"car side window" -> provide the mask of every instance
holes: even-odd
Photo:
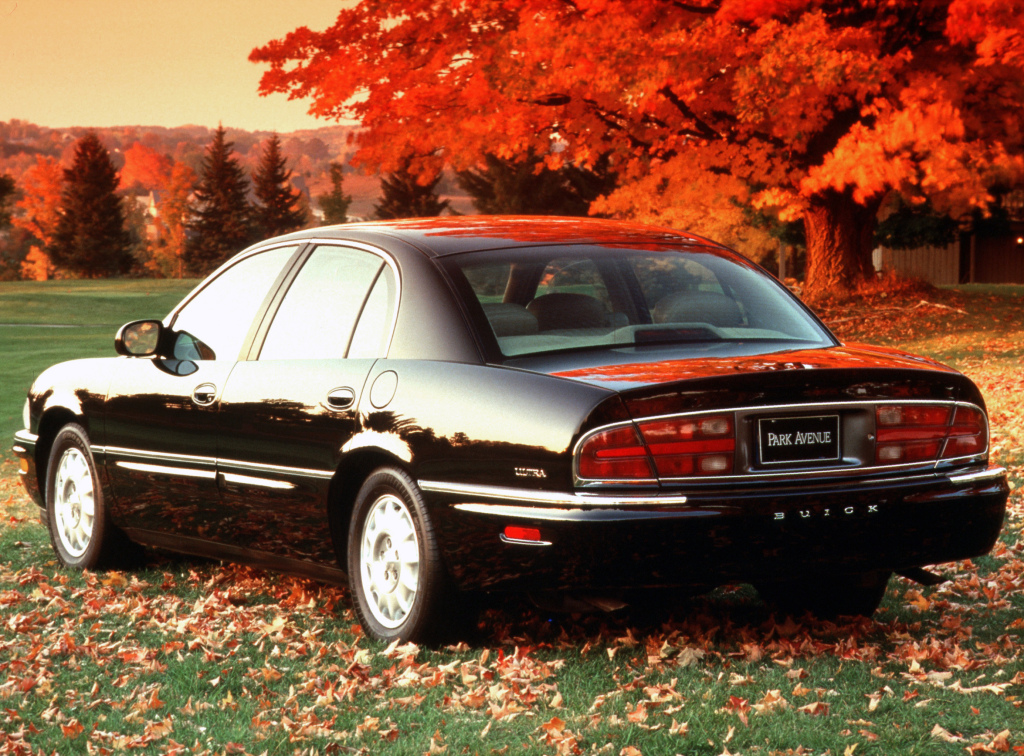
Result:
[[[390,266],[385,265],[375,282],[361,314],[346,357],[352,359],[386,357],[394,317],[397,293],[395,274]]]
[[[171,326],[177,333],[174,349],[174,358],[183,360],[237,359],[255,315],[284,266],[298,247],[289,246],[275,248],[246,257],[225,270],[207,283],[177,314]]]
[[[356,322],[367,301],[370,290],[385,263],[380,257],[362,250],[337,246],[321,246],[313,252],[290,287],[275,315],[259,355],[259,360],[298,359],[339,359],[345,357]]]

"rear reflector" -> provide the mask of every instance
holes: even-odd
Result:
[[[540,542],[542,537],[539,529],[512,525],[508,525],[503,532],[506,539],[517,541]]]

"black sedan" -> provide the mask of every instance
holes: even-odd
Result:
[[[1008,494],[1005,471],[988,463],[989,432],[984,400],[970,379],[938,363],[889,349],[841,344],[784,286],[756,266],[719,245],[692,235],[635,225],[580,219],[454,218],[349,225],[303,231],[261,243],[235,256],[195,289],[164,321],[129,322],[115,336],[116,357],[65,362],[42,373],[31,389],[15,444],[23,482],[42,510],[57,556],[71,568],[112,565],[135,543],[349,582],[363,629],[376,638],[426,639],[447,625],[467,594],[525,591],[565,606],[610,606],[639,589],[704,590],[725,582],[749,582],[786,610],[871,614],[894,571],[925,582],[937,578],[923,566],[984,554],[998,537]]]

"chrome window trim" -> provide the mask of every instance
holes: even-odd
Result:
[[[913,469],[938,470],[940,465],[983,461],[990,449],[990,425],[987,413],[978,405],[968,402],[949,400],[917,399],[906,400],[894,399],[871,399],[804,404],[786,404],[755,406],[738,406],[645,416],[630,420],[606,424],[590,430],[577,441],[573,448],[573,479],[576,486],[598,488],[611,485],[663,483],[727,483],[769,481],[782,478],[795,479],[810,479],[824,477],[855,477],[867,474],[894,472]],[[631,481],[621,479],[596,479],[584,478],[579,475],[579,453],[583,444],[593,436],[608,430],[631,426],[639,432],[638,424],[646,422],[697,416],[743,412],[754,413],[785,411],[798,411],[812,413],[824,411],[884,406],[890,404],[942,405],[955,408],[962,406],[980,410],[985,422],[986,445],[983,451],[972,455],[939,459],[932,463],[913,462],[894,465],[862,465],[853,467],[811,468],[791,468],[785,471],[752,473],[743,475],[672,477]]]
[[[428,492],[525,502],[553,506],[592,507],[651,506],[678,506],[687,504],[687,496],[674,494],[659,495],[598,494],[580,493],[569,493],[476,484],[472,484],[427,480],[416,481],[421,489]]]
[[[295,239],[288,241],[283,241],[244,250],[228,259],[209,274],[179,302],[163,320],[163,326],[171,328],[179,312],[216,278],[229,268],[257,254],[269,251],[276,248],[292,246],[296,248],[290,261],[295,259],[294,255],[300,252],[309,241],[304,239]]]

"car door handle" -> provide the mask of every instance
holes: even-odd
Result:
[[[216,386],[211,383],[204,383],[195,388],[192,395],[192,399],[195,404],[202,406],[208,406],[214,403],[216,395]]]
[[[342,410],[350,408],[353,404],[355,399],[355,394],[353,390],[349,388],[336,388],[327,393],[327,406],[332,410]]]

